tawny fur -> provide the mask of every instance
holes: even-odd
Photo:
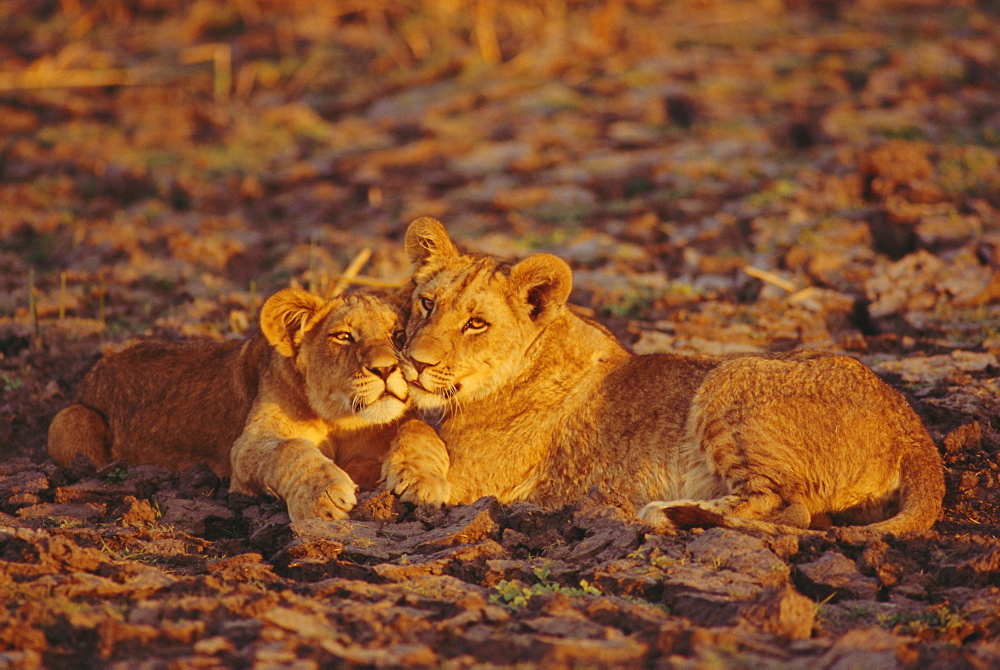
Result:
[[[867,524],[871,533],[897,533],[931,527],[938,517],[944,492],[942,462],[932,439],[905,400],[860,363],[848,357],[812,352],[732,357],[629,354],[604,328],[571,312],[565,304],[571,289],[571,272],[563,260],[538,254],[513,265],[489,256],[459,254],[439,222],[424,217],[409,226],[405,243],[416,269],[403,366],[416,406],[445,412],[438,441],[422,425],[404,425],[383,470],[388,486],[413,502],[462,503],[487,495],[551,506],[574,502],[598,484],[626,495],[647,520],[661,523],[701,517],[737,527],[771,530],[803,529],[828,523]]]
[[[354,505],[356,483],[372,488],[380,476],[382,462],[408,403],[408,390],[400,371],[393,337],[403,328],[399,312],[387,299],[375,294],[356,294],[326,302],[303,291],[287,289],[272,296],[261,309],[261,332],[243,341],[142,342],[104,356],[82,381],[74,403],[57,414],[49,429],[48,454],[58,464],[67,466],[81,453],[99,467],[120,460],[130,464],[149,463],[179,470],[204,461],[220,476],[231,476],[231,490],[251,495],[269,493],[287,502],[290,518],[342,518]]]

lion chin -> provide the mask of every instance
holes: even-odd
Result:
[[[418,383],[411,382],[409,391],[415,406],[424,410],[435,410],[447,408],[454,404],[454,400],[462,389],[462,384],[456,384],[437,390],[430,390]]]
[[[383,424],[390,423],[403,416],[409,404],[390,393],[385,393],[377,400],[360,408],[356,413],[357,417],[370,424]]]

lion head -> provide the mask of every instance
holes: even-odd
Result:
[[[261,329],[267,339],[279,354],[292,360],[295,368],[304,379],[306,397],[316,415],[331,423],[353,418],[369,424],[388,423],[400,417],[407,409],[408,387],[399,367],[397,343],[403,335],[403,318],[388,299],[378,293],[358,293],[326,301],[305,291],[285,288],[268,299],[261,311]]]
[[[538,335],[564,310],[572,285],[571,270],[563,260],[548,254],[533,255],[517,263],[505,262],[489,256],[459,253],[440,222],[426,217],[411,222],[406,234],[405,247],[414,265],[413,289],[402,364],[415,404],[424,409],[445,408],[484,396],[516,378],[532,354],[531,348]]]

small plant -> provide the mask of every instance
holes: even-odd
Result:
[[[814,603],[813,607],[814,609],[814,617],[820,621],[826,621],[828,618],[828,613],[825,605],[831,601],[836,594],[832,593],[822,600]]]
[[[112,470],[104,474],[103,479],[104,482],[112,484],[120,484],[126,481],[127,477],[127,470],[117,467]]]
[[[878,619],[879,624],[885,628],[904,634],[917,636],[923,633],[928,632],[936,636],[944,636],[961,628],[964,624],[962,612],[952,609],[946,602],[935,607],[918,613],[908,612],[896,612],[890,615],[881,615]]]
[[[565,586],[550,580],[551,574],[551,568],[547,563],[542,566],[533,568],[533,572],[539,583],[532,585],[526,585],[518,580],[502,580],[494,587],[494,591],[489,598],[490,602],[504,607],[510,610],[516,610],[525,606],[531,597],[551,593],[559,593],[570,597],[597,596],[603,595],[600,590],[586,580],[580,580],[578,587]]]
[[[873,611],[869,605],[865,604],[860,604],[847,609],[846,614],[848,618],[853,620],[864,619],[872,615]]]
[[[60,528],[64,529],[73,528],[78,528],[84,525],[82,521],[78,519],[63,517],[47,516],[42,521],[42,526],[50,528]]]
[[[5,373],[2,375],[3,391],[8,392],[19,388],[24,384],[24,380],[19,378],[13,377],[9,374]]]
[[[622,294],[617,301],[602,306],[600,311],[605,316],[610,316],[628,318],[638,318],[643,316],[653,307],[655,292],[647,287],[638,286],[630,289]]]

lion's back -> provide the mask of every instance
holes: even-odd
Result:
[[[82,381],[77,393],[76,402],[101,414],[107,422],[113,437],[112,457],[130,462],[154,464],[180,469],[201,461],[208,462],[218,474],[228,474],[228,449],[241,431],[256,389],[257,379],[247,372],[258,367],[252,364],[243,369],[240,354],[243,341],[216,341],[174,342],[159,340],[143,340],[103,356]]]

